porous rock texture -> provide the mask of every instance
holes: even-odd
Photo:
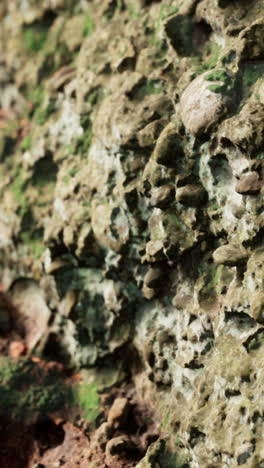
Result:
[[[167,462],[161,453],[164,448],[162,439],[152,445],[138,467],[245,468],[264,468],[263,424],[264,360],[263,233],[264,83],[264,1],[192,0],[133,1],[127,0],[3,0],[0,6],[0,195],[0,281],[18,295],[17,279],[24,278],[38,282],[42,292],[41,308],[26,307],[25,314],[29,323],[39,324],[42,335],[28,339],[33,347],[40,344],[44,357],[51,353],[71,367],[113,370],[131,380],[140,399],[148,404],[171,454]]]

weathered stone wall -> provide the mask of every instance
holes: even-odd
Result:
[[[69,365],[79,367],[111,368],[119,375],[129,375],[135,383],[140,397],[150,404],[173,451],[192,468],[264,467],[263,433],[264,337],[263,257],[264,55],[264,1],[192,0],[157,1],[137,0],[79,0],[16,0],[0,2],[0,172],[0,268],[2,281],[7,288],[19,277],[29,277],[39,281],[51,314],[30,317],[42,326],[39,342],[45,355],[52,353]],[[155,467],[158,457],[158,444],[139,466]]]

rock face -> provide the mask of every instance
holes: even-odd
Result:
[[[67,0],[22,2],[14,0],[0,4],[0,283],[16,303],[17,315],[7,314],[1,305],[0,329],[5,333],[13,319],[18,330],[22,329],[27,347],[48,357],[53,355],[71,369],[90,369],[104,377],[107,389],[112,387],[114,374],[134,385],[138,397],[151,409],[162,439],[154,441],[138,467],[175,466],[198,468],[264,467],[263,430],[264,333],[263,260],[263,163],[264,127],[263,0],[235,2],[222,0],[129,1]],[[97,446],[108,453],[109,467],[126,448],[143,457],[146,450],[118,433],[127,411],[125,394],[112,405],[108,420],[97,433]],[[25,353],[20,344],[11,351],[16,356]]]

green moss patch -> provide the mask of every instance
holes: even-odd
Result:
[[[83,417],[91,422],[95,422],[100,413],[100,400],[99,395],[97,389],[96,383],[93,383],[87,384],[80,384],[73,388],[73,406],[79,407]]]
[[[228,95],[232,94],[235,84],[234,80],[223,70],[219,69],[215,69],[217,70],[214,70],[210,73],[206,75],[205,79],[210,82],[215,82],[211,85],[207,86],[207,89],[215,93],[219,93],[223,94]]]
[[[217,66],[222,48],[220,45],[214,42],[210,42],[207,47],[204,57],[198,57],[198,56],[193,59],[193,62],[195,66],[197,74],[202,74],[203,72],[211,70]]]
[[[74,151],[75,154],[79,154],[82,156],[84,156],[88,154],[92,139],[93,132],[92,131],[92,124],[90,119],[89,116],[84,116],[81,120],[81,125],[84,131],[83,134],[77,140]]]
[[[54,371],[47,373],[28,358],[24,358],[17,361],[13,361],[9,358],[5,357],[0,357],[0,414],[21,420],[26,417],[30,417],[37,413],[40,414],[48,414],[59,410],[67,406],[71,400],[71,387],[67,386],[59,375]]]
[[[24,29],[23,34],[23,38],[25,46],[28,51],[36,53],[40,51],[44,48],[46,41],[47,41],[48,31],[46,28],[39,26],[35,26],[31,25],[33,26],[25,26]]]
[[[146,80],[146,82],[141,85],[136,91],[135,94],[135,98],[139,99],[144,97],[148,95],[160,94],[163,93],[164,89],[163,83],[162,83],[158,80]]]
[[[23,151],[27,151],[31,149],[32,145],[32,137],[29,135],[27,135],[22,141],[20,145],[21,150]]]
[[[248,98],[250,95],[252,86],[256,83],[257,80],[263,77],[264,73],[264,62],[259,62],[257,63],[248,63],[243,65],[241,69],[241,82],[243,95],[244,99]]]
[[[14,175],[13,180],[9,188],[13,193],[14,198],[19,208],[19,213],[22,217],[24,215],[28,208],[28,202],[25,190],[28,182],[26,178],[24,177],[21,166],[17,166]]]
[[[43,235],[42,230],[36,230],[32,232],[22,232],[21,234],[21,238],[22,242],[30,248],[31,252],[33,258],[38,259],[40,258],[43,253],[45,249],[45,246],[43,242]]]
[[[95,29],[95,24],[90,12],[88,12],[85,18],[85,19],[82,31],[82,35],[85,37],[92,35]]]

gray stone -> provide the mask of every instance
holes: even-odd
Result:
[[[108,416],[108,421],[111,426],[115,428],[117,428],[123,423],[124,423],[127,416],[129,405],[127,398],[116,398],[111,408],[110,409]]]
[[[175,194],[175,186],[172,184],[166,184],[153,190],[151,198],[151,202],[152,206],[162,209],[164,209],[174,200]]]
[[[182,158],[184,154],[182,146],[181,137],[173,123],[169,123],[164,129],[161,133],[158,139],[154,150],[153,157],[155,161],[159,164],[169,167],[176,167],[178,158]]]
[[[125,435],[121,435],[112,439],[107,443],[106,448],[106,457],[113,456],[120,454],[125,451],[125,450],[130,449],[133,447],[133,443],[129,437]]]
[[[97,430],[95,435],[95,439],[98,446],[103,450],[104,450],[108,442],[111,438],[113,434],[113,429],[112,425],[108,422],[104,422]]]
[[[237,245],[226,244],[216,249],[213,254],[213,259],[215,263],[220,264],[221,264],[232,267],[233,266],[237,266],[246,262],[248,255],[246,251],[241,246]]]
[[[236,185],[235,190],[239,193],[243,195],[254,195],[260,192],[260,191],[264,184],[264,181],[259,179],[257,172],[252,172],[242,177]]]
[[[195,206],[193,207],[199,206],[203,204],[207,201],[207,193],[203,186],[196,184],[188,184],[184,186],[177,188],[176,193],[176,200],[184,205],[191,206]]]
[[[224,80],[226,79],[226,73],[222,70],[215,70],[206,72],[194,79],[183,93],[180,100],[180,106],[182,118],[185,128],[196,137],[206,132],[223,117],[226,112],[227,112],[229,99],[223,92],[218,92],[217,87],[221,88],[224,84]],[[215,73],[215,80],[213,73]]]
[[[163,275],[163,272],[161,268],[159,267],[153,267],[149,269],[144,278],[144,283],[148,288],[153,289],[159,288],[161,285],[161,279]]]

